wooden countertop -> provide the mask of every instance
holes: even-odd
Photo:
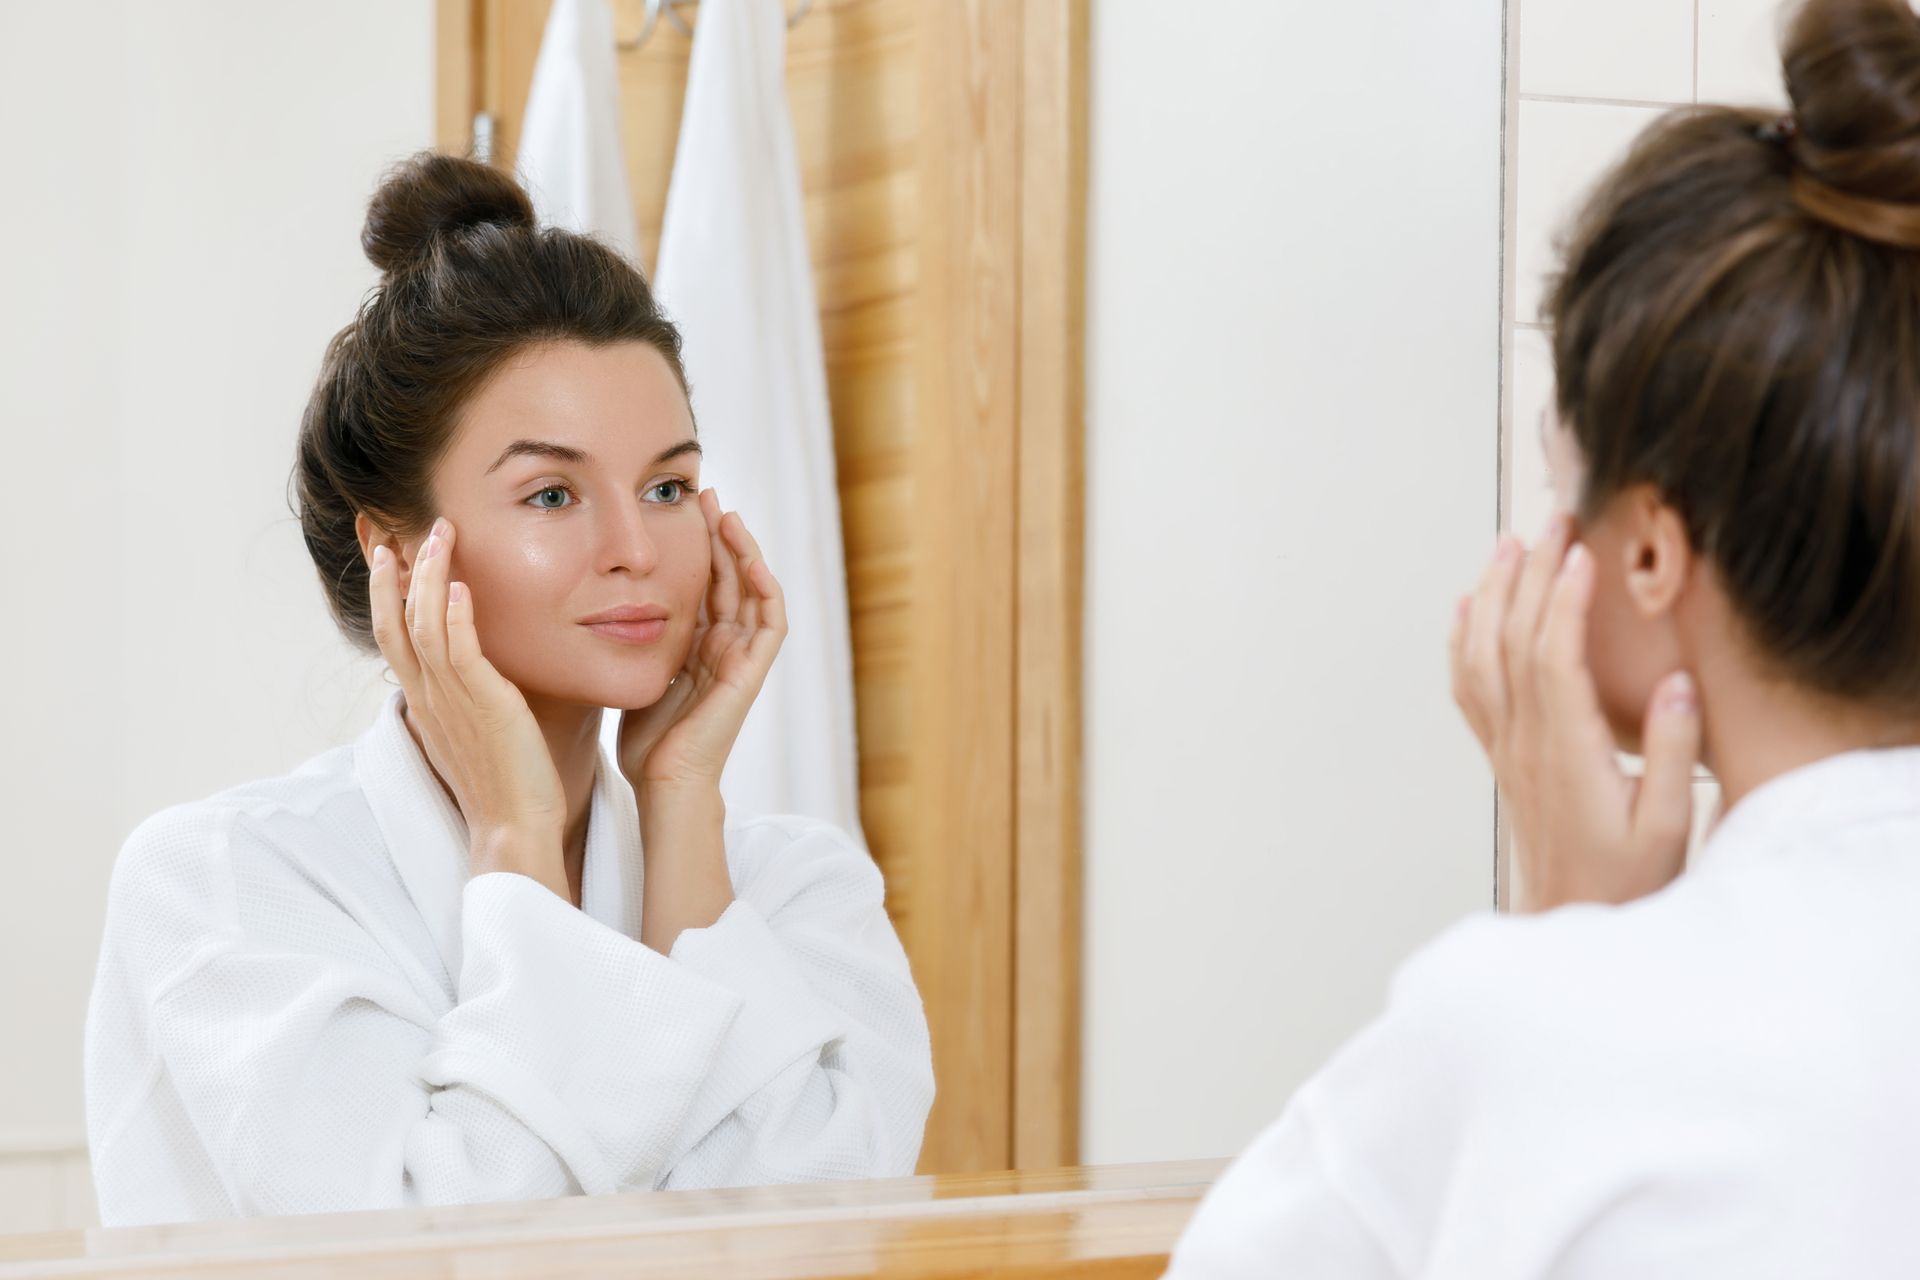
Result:
[[[703,1191],[686,1191],[0,1236],[0,1280],[26,1276],[117,1277],[306,1277],[350,1275],[357,1280],[439,1277],[696,1277],[701,1280],[996,1276],[1157,1277],[1198,1200],[1226,1163],[1214,1160]]]

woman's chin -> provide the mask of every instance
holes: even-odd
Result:
[[[611,671],[575,670],[558,679],[552,677],[513,681],[529,699],[572,704],[587,707],[633,709],[651,706],[663,697],[674,673],[660,663],[633,664],[632,669]]]
[[[670,683],[671,673],[663,671],[649,671],[594,681],[588,691],[595,695],[584,700],[592,704],[617,709],[635,709],[651,706],[663,697]]]

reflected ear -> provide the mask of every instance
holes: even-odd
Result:
[[[1673,611],[1692,572],[1693,552],[1683,518],[1652,486],[1641,485],[1621,497],[1626,535],[1622,540],[1623,576],[1627,597],[1644,616],[1656,617]]]
[[[410,578],[411,561],[404,542],[373,520],[364,511],[355,515],[355,531],[364,563],[370,566],[374,547],[385,544],[393,554],[398,570],[398,581],[404,598]]]

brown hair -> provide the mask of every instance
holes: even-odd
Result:
[[[436,515],[429,477],[452,438],[463,406],[511,355],[533,344],[566,339],[596,346],[633,340],[658,349],[685,390],[678,331],[659,309],[642,274],[617,252],[589,237],[556,228],[538,229],[529,197],[510,176],[473,161],[426,152],[406,160],[385,177],[370,204],[360,243],[384,278],[365,298],[355,318],[331,340],[301,423],[294,476],[294,508],[334,617],[351,642],[373,653],[366,567],[353,526],[359,512],[404,537],[422,533]]]
[[[1758,651],[1789,679],[1829,695],[1920,708],[1920,21],[1905,0],[1808,0],[1795,16],[1783,48],[1792,115],[1717,107],[1677,110],[1650,127],[1594,194],[1572,231],[1546,309],[1552,327],[1558,407],[1587,464],[1581,514],[1589,519],[1623,488],[1648,483],[1683,516],[1694,547],[1714,564]]]

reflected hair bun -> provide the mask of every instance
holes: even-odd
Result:
[[[473,227],[492,226],[532,230],[536,224],[534,208],[524,189],[509,175],[475,161],[436,153],[422,153],[400,164],[386,175],[371,201],[361,235],[362,248],[370,261],[384,273],[392,274],[428,257],[436,241]]]

